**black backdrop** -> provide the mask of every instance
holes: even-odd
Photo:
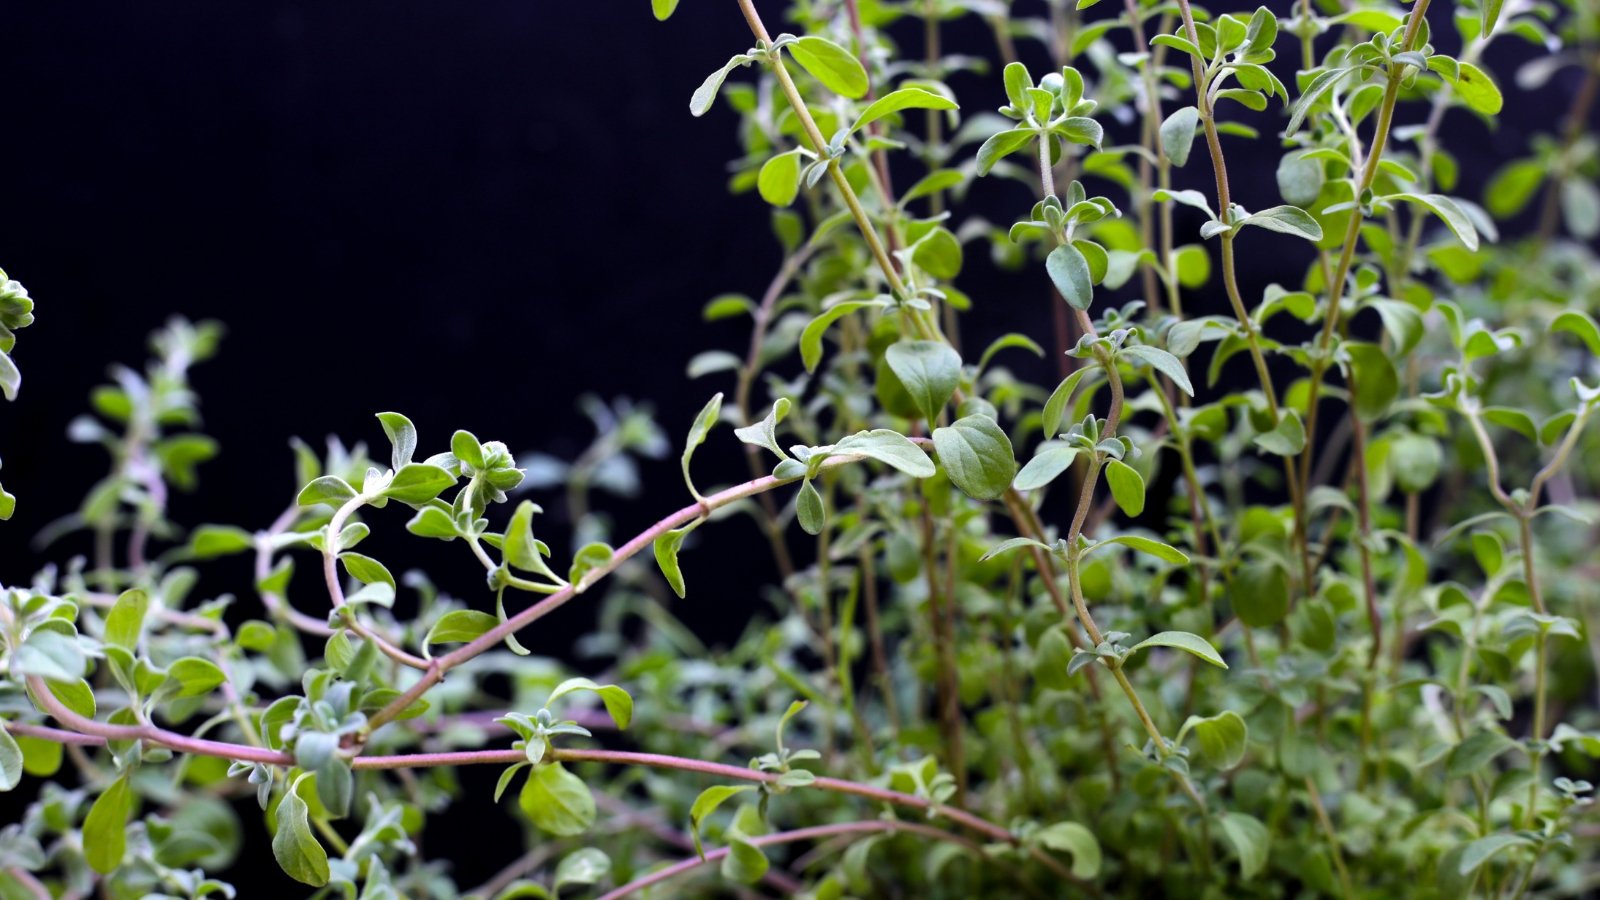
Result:
[[[202,469],[202,491],[176,499],[178,521],[266,525],[294,494],[288,436],[384,442],[373,412],[400,409],[419,424],[425,453],[443,449],[453,428],[570,458],[591,435],[573,400],[581,391],[650,401],[676,444],[704,400],[727,381],[686,382],[683,365],[698,350],[744,347],[744,323],[701,324],[700,304],[724,290],[759,294],[779,258],[760,199],[726,193],[727,161],[737,155],[732,113],[720,106],[701,121],[688,116],[686,99],[704,75],[751,42],[731,1],[689,0],[669,24],[655,23],[645,2],[259,2],[10,4],[0,20],[8,49],[0,57],[5,139],[0,141],[0,264],[36,296],[38,323],[20,336],[21,399],[0,409],[0,476],[21,501],[15,520],[0,526],[0,581],[24,582],[45,559],[24,544],[47,521],[72,510],[105,465],[99,449],[66,444],[63,432],[111,361],[142,365],[145,334],[172,314],[221,319],[231,329],[220,357],[196,370],[208,429],[224,452]],[[1532,101],[1512,95],[1509,80],[1521,48],[1489,57],[1510,100],[1498,129],[1457,110],[1445,129],[1463,163],[1463,195],[1476,198],[1496,162],[1523,153],[1528,129],[1549,130],[1574,88],[1566,78]],[[688,620],[714,641],[735,636],[765,574],[761,541],[741,519],[716,534],[721,566],[696,565]],[[980,304],[964,328],[972,347],[1010,330],[1050,335],[1043,272],[998,273],[974,245],[961,284]],[[447,835],[469,833],[471,851],[457,855],[465,884],[483,878],[518,851],[514,828],[502,837],[456,812],[429,846],[433,854],[460,848]],[[1228,142],[1236,197],[1252,209],[1276,204],[1273,142]],[[401,534],[374,545],[428,564],[443,585],[465,594],[482,585],[479,570],[455,545],[424,545]],[[1297,281],[1307,256],[1293,240],[1263,233],[1249,242],[1247,296],[1269,281]],[[646,468],[656,481],[637,502],[614,507],[620,528],[644,525],[686,500],[672,459]],[[984,183],[973,194],[990,220],[1008,223],[1032,201],[1018,183]],[[557,653],[589,620],[577,606],[546,622],[528,642]],[[734,480],[744,471],[726,434],[701,456],[702,481]],[[998,77],[955,81],[969,114],[1001,104]],[[984,29],[959,23],[946,31],[948,51],[988,54]],[[222,565],[208,588],[237,591],[252,609],[246,570]],[[1201,149],[1179,183],[1211,192]],[[1196,312],[1225,311],[1219,289],[1189,301]],[[379,534],[400,531],[401,513],[377,513]],[[251,872],[276,873],[262,842]],[[906,23],[905,50],[920,54],[915,23]],[[486,799],[489,782],[469,776],[473,800]],[[1024,44],[1026,57],[1044,72],[1042,48]],[[908,185],[917,172],[897,161],[896,182]],[[319,597],[303,592],[297,604],[315,611]],[[1132,140],[1128,127],[1111,126],[1114,141]],[[1044,379],[1052,364],[1019,367]]]

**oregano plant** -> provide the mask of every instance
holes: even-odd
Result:
[[[1600,409],[1600,147],[1593,130],[1600,69],[1600,8],[1592,0],[1331,2],[1204,10],[1186,0],[693,2],[744,23],[746,46],[673,48],[728,59],[687,94],[691,116],[738,116],[731,184],[772,227],[775,271],[758,296],[719,295],[699,316],[748,328],[748,343],[697,354],[681,387],[703,405],[692,421],[656,421],[643,406],[585,398],[594,442],[570,458],[522,453],[466,430],[429,435],[392,410],[284,458],[283,512],[270,522],[177,523],[170,498],[195,489],[218,445],[203,433],[190,371],[220,350],[221,325],[175,319],[153,336],[146,368],[115,367],[67,437],[106,449],[107,473],[42,536],[0,534],[8,560],[40,554],[32,581],[0,586],[0,786],[15,812],[0,828],[0,898],[256,897],[242,860],[267,856],[308,895],[376,898],[713,896],[890,897],[1572,897],[1600,885],[1593,783],[1600,751],[1595,412]],[[426,840],[452,806],[494,829],[521,829],[528,849],[484,883],[468,883]],[[1482,141],[1507,103],[1572,104],[1477,185],[1454,138]],[[755,597],[703,590],[725,532],[755,528],[769,544],[767,592]],[[16,398],[34,301],[0,271],[0,393]],[[448,547],[478,587],[451,597],[406,558],[364,543],[378,530]],[[678,456],[680,474],[642,494],[666,513],[640,533],[621,533],[604,509],[640,493],[640,461]],[[965,341],[1002,304],[1037,311],[1038,331]],[[575,646],[551,640],[540,621],[591,606],[597,627]],[[750,623],[730,647],[706,646],[685,608]],[[979,260],[1018,274],[1019,292],[991,297],[963,289]],[[696,453],[712,444],[742,448],[740,472]],[[223,593],[199,590],[211,570],[252,573]],[[82,532],[92,553],[51,557],[57,539]],[[496,772],[493,791],[463,788],[465,766]],[[29,485],[12,481],[0,497],[5,520]],[[1286,258],[1298,274],[1290,283],[1258,283]]]

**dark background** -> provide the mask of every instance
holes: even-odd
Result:
[[[727,162],[738,155],[733,114],[719,103],[703,120],[689,117],[686,100],[705,74],[752,42],[731,0],[688,0],[668,24],[655,23],[644,0],[575,3],[259,2],[10,4],[0,20],[8,45],[0,60],[6,138],[0,142],[0,263],[36,297],[38,322],[18,340],[24,387],[18,403],[0,407],[0,476],[20,501],[16,518],[1,527],[0,581],[23,582],[47,559],[24,544],[46,522],[71,511],[105,468],[100,449],[67,444],[63,431],[113,361],[143,367],[146,334],[172,314],[222,320],[230,329],[220,357],[195,371],[209,433],[222,442],[222,456],[202,468],[202,491],[175,500],[176,519],[264,527],[294,495],[289,436],[319,444],[328,433],[383,446],[374,412],[394,408],[416,420],[425,454],[442,450],[454,428],[570,459],[592,436],[574,398],[584,392],[650,401],[675,445],[711,392],[730,388],[728,375],[689,384],[683,366],[700,349],[744,350],[747,321],[702,324],[700,305],[726,290],[759,295],[780,259],[759,197],[726,193]],[[1551,130],[1575,88],[1571,69],[1531,100],[1510,82],[1524,46],[1489,55],[1509,102],[1498,129],[1453,110],[1445,132],[1463,167],[1461,195],[1474,199],[1498,162],[1524,153],[1529,130]],[[973,244],[961,285],[979,304],[964,326],[970,353],[1012,329],[1050,342],[1044,271],[999,273]],[[710,639],[731,639],[768,573],[761,539],[739,518],[716,535],[724,565],[692,573],[708,614],[684,613]],[[439,583],[465,594],[481,587],[481,572],[459,547],[407,540],[399,511],[374,514],[384,547],[429,564]],[[1236,198],[1252,209],[1276,204],[1276,142],[1226,139]],[[1309,257],[1302,244],[1261,231],[1244,247],[1247,297],[1270,281],[1297,282]],[[638,502],[613,505],[623,537],[688,500],[676,472],[675,456],[645,469],[655,482]],[[980,212],[1003,225],[1025,212],[1032,199],[1020,183],[985,181],[972,192]],[[466,884],[476,883],[517,852],[514,832],[491,847],[483,827],[469,828],[477,852],[457,859]],[[738,481],[744,468],[725,431],[697,459],[702,483]],[[558,652],[589,620],[580,604],[541,624],[535,652]],[[998,77],[953,79],[969,115],[1003,103]],[[973,19],[946,26],[946,51],[991,55],[987,31]],[[1177,185],[1213,191],[1200,147]],[[1196,314],[1226,311],[1216,281],[1186,303]],[[921,56],[918,22],[895,27],[905,52]],[[1277,72],[1289,82],[1297,53],[1284,35]],[[1044,381],[1054,364],[1010,357],[1017,368]],[[1134,129],[1109,123],[1108,144],[1136,140]],[[1039,44],[1022,43],[1036,74],[1047,71]],[[920,173],[901,157],[894,179],[903,188]],[[247,581],[217,586],[239,592],[253,613]],[[765,3],[771,31],[784,29],[773,2]],[[1267,134],[1282,125],[1277,110],[1259,121]],[[320,598],[301,592],[295,602],[314,613]],[[1023,16],[1042,4],[1018,0]],[[1454,31],[1436,25],[1447,48]]]

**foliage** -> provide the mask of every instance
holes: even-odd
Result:
[[[46,538],[84,529],[98,550],[0,593],[0,788],[36,792],[26,814],[0,831],[0,895],[234,897],[225,875],[243,851],[237,797],[256,802],[283,872],[328,896],[529,897],[759,889],[806,896],[1570,897],[1596,883],[1591,775],[1599,752],[1593,512],[1600,451],[1587,427],[1600,404],[1598,144],[1587,129],[1600,70],[1600,10],[1589,0],[1432,8],[1322,3],[1208,14],[1185,1],[1059,2],[795,3],[786,20],[804,34],[770,35],[750,0],[738,3],[755,40],[692,93],[696,117],[725,102],[741,119],[733,186],[768,203],[783,261],[762,299],[717,297],[705,319],[750,319],[749,351],[696,356],[690,374],[722,384],[681,438],[685,507],[621,542],[591,495],[637,493],[637,458],[661,458],[674,442],[643,408],[585,400],[598,437],[576,460],[524,456],[465,431],[425,439],[401,413],[378,415],[389,453],[296,444],[297,493],[272,524],[178,526],[167,517],[169,491],[191,489],[216,446],[201,434],[187,371],[217,350],[220,328],[176,320],[157,334],[147,370],[116,369],[70,436],[108,449],[111,470]],[[696,569],[718,565],[709,537],[744,511],[771,540],[776,578],[739,642],[712,650],[674,617],[672,596],[696,603]],[[474,888],[418,849],[430,816],[463,797],[454,767],[500,766],[494,800],[536,849]],[[1516,88],[1550,95],[1567,65],[1583,80],[1569,115],[1471,198],[1440,126],[1446,119],[1493,119]],[[959,322],[1003,298],[970,297],[956,285],[979,252],[1032,278],[1038,310],[1060,316],[1064,343],[1009,334],[982,350],[961,345]],[[484,569],[485,589],[459,600],[359,549],[372,528],[403,528],[417,539],[451,542]],[[964,107],[946,82],[982,58],[939,51],[943,23],[970,15],[989,23],[999,68]],[[542,656],[527,626],[577,600],[597,605],[601,626],[569,653],[589,675]],[[0,388],[15,397],[14,336],[33,319],[28,292],[0,273]],[[254,559],[253,602],[192,597],[199,567],[233,555]],[[1269,252],[1305,261],[1303,280],[1246,295],[1240,259]],[[696,449],[731,436],[747,449],[750,481],[695,464]],[[1279,141],[1276,172],[1228,172],[1226,143]],[[539,502],[563,503],[573,551],[552,550]],[[1519,41],[1541,52],[1508,80],[1485,62]],[[920,18],[930,55],[907,59],[888,33]],[[964,210],[980,196],[1014,204],[1009,227]],[[1058,378],[1035,384],[1021,352],[1058,359]],[[1279,193],[1253,212],[1232,193],[1248,181]],[[1045,75],[1015,58],[1051,55]]]

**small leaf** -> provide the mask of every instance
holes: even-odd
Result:
[[[754,884],[765,875],[769,867],[769,862],[760,848],[740,836],[730,836],[728,846],[729,854],[722,859],[721,872],[725,878],[740,884]]]
[[[1146,345],[1130,345],[1121,349],[1116,355],[1119,360],[1148,365],[1166,376],[1181,390],[1189,396],[1194,397],[1194,387],[1181,361],[1168,351]]]
[[[1079,450],[1060,441],[1049,441],[1039,447],[1034,456],[1019,472],[1013,482],[1013,488],[1019,491],[1030,491],[1046,486],[1069,468],[1075,460]]]
[[[852,132],[858,131],[867,125],[893,113],[912,108],[939,110],[951,110],[959,108],[953,100],[943,95],[916,88],[908,88],[893,91],[871,103],[858,117],[851,127]]]
[[[1069,853],[1073,860],[1071,869],[1073,877],[1085,881],[1093,879],[1098,875],[1102,864],[1102,854],[1100,846],[1093,833],[1086,827],[1075,822],[1061,822],[1042,828],[1034,834],[1033,839],[1046,848]]]
[[[1239,858],[1241,875],[1246,880],[1256,876],[1265,866],[1269,857],[1270,834],[1265,825],[1254,817],[1244,813],[1228,812],[1219,817],[1223,832]]]
[[[1173,164],[1181,167],[1185,164],[1190,154],[1199,118],[1199,110],[1193,106],[1185,106],[1176,110],[1166,118],[1160,127],[1160,143],[1162,151]]]
[[[686,596],[686,587],[678,560],[678,554],[685,537],[692,528],[680,528],[667,531],[657,537],[653,543],[653,552],[659,567],[675,594],[681,599]]]
[[[840,302],[828,308],[813,319],[803,329],[799,343],[802,360],[808,373],[814,371],[821,358],[822,352],[822,339],[827,329],[833,322],[847,314],[869,307],[882,306],[881,301],[869,300],[857,300]]]
[[[545,562],[546,549],[534,538],[531,529],[532,517],[542,510],[535,504],[526,500],[519,503],[507,527],[502,543],[501,551],[506,564],[521,570],[541,575],[555,582],[561,581]]]
[[[678,6],[679,0],[651,0],[653,14],[658,21],[666,21],[673,13]]]
[[[390,441],[392,450],[391,459],[391,467],[397,471],[412,460],[417,446],[417,432],[411,420],[402,414],[391,412],[377,414],[384,431]]]
[[[1532,844],[1527,837],[1515,834],[1494,834],[1473,841],[1467,844],[1461,854],[1458,865],[1459,875],[1468,876],[1495,855],[1503,850],[1515,846]]]
[[[424,639],[424,647],[433,643],[469,642],[497,627],[499,623],[496,617],[485,612],[474,610],[453,610],[440,617],[430,629]]]
[[[149,594],[143,590],[133,589],[122,593],[106,616],[104,635],[105,642],[132,651],[136,648],[149,605]]]
[[[1006,540],[988,550],[980,559],[980,563],[1023,547],[1034,547],[1042,549],[1048,552],[1054,552],[1054,548],[1050,545],[1030,538],[1022,537],[1014,537]]]
[[[611,860],[606,853],[596,848],[589,847],[577,850],[563,858],[556,868],[553,878],[553,886],[558,893],[567,885],[593,885],[608,875],[611,869]]]
[[[1186,727],[1194,731],[1202,753],[1222,770],[1231,770],[1241,763],[1247,751],[1248,728],[1243,718],[1237,713],[1230,710],[1208,718],[1192,717]]]
[[[1003,495],[1015,476],[1017,469],[1009,438],[993,419],[987,416],[975,414],[961,418],[950,426],[934,429],[933,440],[939,461],[954,484],[966,494],[978,500],[993,500]]]
[[[806,479],[803,483],[796,500],[796,512],[802,530],[811,535],[819,535],[826,524],[826,511],[823,499],[810,480]]]
[[[1285,409],[1276,427],[1269,431],[1257,434],[1253,439],[1253,443],[1264,451],[1282,456],[1295,456],[1304,448],[1306,438],[1303,424],[1295,410]]]
[[[935,465],[918,445],[899,433],[888,429],[874,429],[847,436],[834,445],[833,454],[857,454],[883,463],[901,472],[916,478],[930,478],[936,473]]]
[[[752,57],[742,54],[731,57],[725,65],[707,76],[691,97],[689,105],[691,114],[696,117],[703,116],[709,109],[727,76],[736,66],[747,65],[752,61]],[[652,2],[675,2],[675,0],[652,0]]]
[[[1120,543],[1135,550],[1176,565],[1186,565],[1189,561],[1189,557],[1177,549],[1160,541],[1135,535],[1119,535],[1100,542],[1095,547]]]
[[[252,549],[254,542],[251,533],[241,528],[231,526],[203,525],[195,529],[186,548],[187,554],[192,559],[211,559],[242,552]]]
[[[437,497],[439,493],[456,483],[457,478],[440,466],[424,463],[410,463],[398,470],[389,484],[382,492],[382,496],[411,505],[420,505]]]
[[[705,405],[697,415],[689,431],[681,457],[681,464],[683,476],[691,494],[698,500],[703,499],[693,483],[690,471],[690,465],[694,452],[705,440],[712,428],[717,424],[720,413],[723,394],[719,391]]]
[[[1000,132],[987,139],[980,147],[976,157],[978,175],[986,175],[999,160],[1022,149],[1032,142],[1035,136],[1031,130],[1013,129]]]
[[[0,722],[0,792],[12,791],[19,783],[24,771],[25,758],[23,752],[4,725]]]
[[[1439,217],[1468,249],[1475,251],[1479,248],[1479,236],[1476,228],[1464,210],[1451,198],[1438,194],[1426,194],[1400,193],[1384,198],[1390,200],[1403,200],[1422,207]]]
[[[314,480],[301,490],[297,498],[297,504],[302,507],[323,504],[338,506],[357,496],[356,490],[341,478],[334,476],[323,476]]]
[[[804,36],[785,46],[793,58],[810,74],[831,91],[851,99],[859,99],[865,95],[869,87],[868,75],[858,59],[844,48],[824,38],[813,36]]]
[[[564,837],[581,834],[591,826],[596,816],[596,806],[590,790],[582,780],[562,767],[559,762],[535,767],[524,785],[519,798],[519,806],[536,827],[551,834]]]
[[[730,798],[739,794],[757,790],[759,785],[751,784],[717,785],[706,789],[699,794],[692,805],[690,812],[690,835],[694,842],[697,855],[704,859],[704,853],[700,833],[702,823],[723,803]]]
[[[1113,459],[1106,461],[1105,478],[1117,505],[1127,516],[1136,517],[1143,512],[1145,504],[1145,485],[1141,475],[1133,468],[1118,460]]]
[[[1048,255],[1046,262],[1047,272],[1057,289],[1072,307],[1086,311],[1092,303],[1093,287],[1089,265],[1081,251],[1070,242],[1059,246]]]
[[[625,730],[630,725],[633,712],[633,700],[626,690],[614,684],[600,685],[587,678],[578,677],[565,680],[554,689],[546,702],[546,707],[552,706],[556,700],[567,694],[579,691],[589,691],[598,695],[618,728]]]
[[[1252,225],[1272,231],[1300,237],[1313,242],[1323,240],[1323,231],[1319,223],[1309,214],[1295,206],[1281,205],[1251,215],[1242,220],[1239,225]]]
[[[930,421],[935,420],[958,386],[960,377],[961,357],[955,350],[942,341],[918,340],[896,342],[885,351],[885,360],[911,397],[924,418]]]
[[[121,864],[126,848],[126,829],[136,798],[129,783],[129,773],[125,773],[111,784],[95,801],[88,813],[82,829],[83,853],[90,867],[102,875],[110,874]]]
[[[1349,355],[1356,412],[1365,422],[1374,422],[1381,418],[1400,395],[1401,386],[1399,374],[1387,353],[1379,345],[1357,342],[1349,342],[1344,345],[1345,352]]]
[[[328,883],[330,871],[326,852],[311,833],[308,817],[308,804],[297,794],[298,785],[306,776],[302,775],[286,792],[276,811],[276,829],[272,843],[273,854],[283,872],[301,883],[319,887]]]
[[[1177,631],[1165,631],[1150,637],[1131,648],[1132,652],[1151,647],[1166,647],[1180,649],[1192,654],[1209,663],[1224,669],[1229,668],[1211,644],[1204,639],[1192,633]]]
[[[786,207],[793,203],[798,194],[801,157],[797,151],[790,151],[773,156],[764,163],[758,173],[757,186],[760,196],[771,205],[778,207]]]
[[[180,698],[201,696],[210,692],[226,681],[226,676],[218,666],[209,660],[198,657],[184,657],[172,663],[167,672],[168,678],[167,689],[175,689],[175,696]]]

